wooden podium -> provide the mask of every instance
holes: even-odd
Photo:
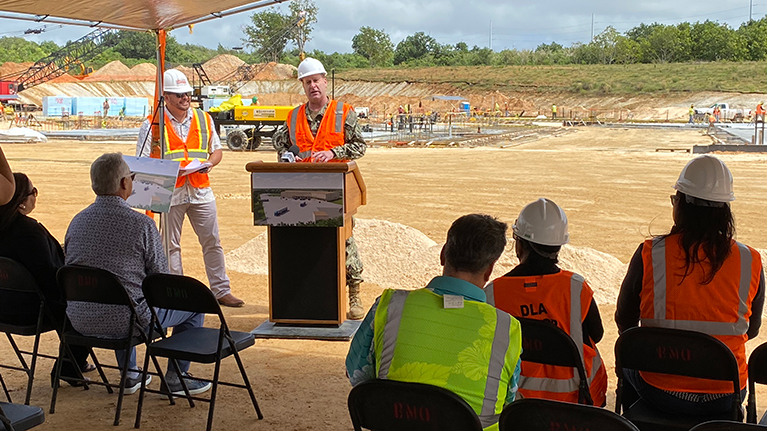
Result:
[[[338,339],[334,337],[295,335],[297,327],[332,328],[338,329],[345,322],[347,304],[346,285],[345,242],[352,234],[352,217],[360,206],[366,204],[366,187],[356,162],[306,163],[270,163],[261,161],[248,163],[245,168],[251,175],[251,190],[255,224],[268,224],[269,284],[269,321],[264,324],[273,332],[280,328],[295,328],[283,330],[280,338],[305,338]],[[343,227],[278,226],[273,224],[289,211],[287,206],[276,211],[263,212],[268,198],[261,202],[255,184],[258,179],[270,176],[265,174],[281,174],[273,177],[290,184],[293,179],[320,177],[313,174],[334,174],[327,177],[338,179],[338,186],[343,188]],[[285,197],[285,193],[298,193],[294,191],[282,191],[283,195],[272,200],[289,201],[297,211],[296,203]],[[267,214],[274,219],[266,223]],[[302,197],[299,205],[303,208],[305,204]],[[352,335],[358,325],[353,325]],[[257,200],[261,207],[257,210]]]

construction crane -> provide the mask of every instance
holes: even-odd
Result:
[[[72,70],[81,69],[81,75],[87,75],[88,69],[82,63],[93,58],[101,52],[117,43],[117,38],[111,36],[116,35],[116,30],[106,29],[96,29],[79,39],[69,43],[59,50],[37,61],[28,69],[20,73],[12,74],[0,77],[0,101],[12,101],[18,98],[17,93],[61,76]],[[22,106],[21,110],[26,110],[30,108],[34,110],[35,106]]]

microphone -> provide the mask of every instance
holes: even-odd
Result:
[[[297,157],[300,151],[299,147],[297,145],[293,144],[287,151],[283,153],[280,160],[281,162],[294,163],[296,162],[296,155]]]

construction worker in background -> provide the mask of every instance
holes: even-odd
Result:
[[[708,117],[709,125],[707,130],[707,134],[710,134],[714,132],[716,128],[716,118],[713,112],[709,114],[708,113]]]
[[[515,251],[520,263],[509,272],[486,286],[487,303],[507,312],[515,317],[549,321],[567,333],[574,340],[584,365],[594,406],[606,406],[607,376],[605,368],[596,346],[603,336],[604,330],[597,305],[593,298],[593,291],[581,275],[560,269],[557,265],[559,251],[569,240],[567,217],[562,209],[553,201],[541,198],[524,207],[512,228],[515,241]],[[541,398],[575,403],[579,402],[579,377],[572,368],[545,365],[523,361],[519,386],[520,393],[526,398]]]
[[[720,122],[721,110],[720,105],[716,104],[718,105],[715,105],[713,112],[715,119],[716,122]]]
[[[106,118],[108,115],[108,113],[110,106],[108,99],[109,98],[105,98],[105,99],[102,106],[103,110],[102,109],[103,114],[103,118]]]
[[[759,103],[756,108],[756,114],[755,121],[760,121],[764,122],[765,114],[765,110],[763,106],[763,102],[759,102]]]
[[[552,104],[552,119],[556,119],[557,117],[557,108],[556,104]]]
[[[694,115],[695,113],[694,106],[695,105],[691,104],[689,109],[688,112],[689,117],[688,124],[693,124],[694,122]]]
[[[308,56],[298,66],[298,79],[302,83],[308,102],[291,110],[285,125],[279,127],[272,137],[274,145],[278,150],[278,160],[282,160],[282,154],[286,152],[294,152],[298,161],[321,163],[359,159],[365,154],[366,146],[356,113],[350,105],[330,99],[327,94],[326,70],[321,62]],[[360,295],[360,284],[363,280],[362,276],[363,268],[354,238],[350,236],[346,242],[346,280],[349,291],[349,310],[346,318],[358,320],[365,316]]]
[[[520,369],[521,331],[519,322],[507,313],[487,304],[485,294],[481,289],[488,280],[506,244],[506,224],[486,215],[470,214],[457,219],[449,229],[446,242],[441,251],[440,262],[443,267],[442,276],[436,277],[424,288],[410,291],[386,289],[371,308],[353,339],[346,360],[347,376],[353,386],[368,380],[381,379],[430,384],[450,390],[464,399],[476,412],[484,429],[498,430],[497,420],[504,406],[514,401]]]
[[[182,168],[196,159],[203,163],[200,170],[178,177],[168,213],[169,251],[168,259],[170,272],[174,274],[183,274],[180,243],[183,224],[187,216],[202,247],[204,263],[211,290],[221,305],[240,308],[245,302],[231,294],[230,281],[226,273],[224,253],[220,243],[215,197],[210,186],[209,171],[221,162],[222,156],[222,147],[210,115],[199,109],[191,109],[191,95],[193,90],[184,74],[175,68],[164,72],[163,96],[165,103],[165,141],[168,145],[162,158],[180,161]],[[151,125],[151,115],[140,127],[136,156],[150,157],[151,147],[148,143]]]
[[[730,204],[734,199],[732,174],[725,164],[714,156],[704,155],[691,160],[682,170],[674,187],[677,192],[671,196],[674,224],[669,233],[649,239],[640,245],[632,257],[617,300],[615,320],[620,332],[638,326],[673,328],[697,331],[711,335],[723,342],[732,350],[739,366],[741,392],[739,401],[745,398],[748,377],[745,342],[757,336],[761,324],[765,284],[760,254],[751,247],[735,241],[735,228]],[[631,406],[637,395],[655,407],[673,414],[706,416],[730,413],[734,396],[731,382],[709,380],[625,370],[625,378],[637,392],[629,394],[624,390],[625,405]]]

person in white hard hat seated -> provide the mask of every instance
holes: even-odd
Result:
[[[222,145],[211,118],[206,112],[190,107],[192,90],[185,75],[176,69],[171,69],[164,72],[163,92],[166,145],[162,158],[180,162],[182,168],[193,162],[201,162],[201,169],[178,177],[172,198],[168,221],[170,239],[168,260],[171,273],[183,275],[180,242],[184,218],[187,217],[202,247],[204,263],[211,290],[222,305],[232,307],[241,307],[245,303],[231,293],[230,281],[226,273],[224,253],[220,243],[215,196],[210,186],[209,171],[222,161]],[[149,157],[152,152],[150,116],[141,126],[137,143],[136,156]]]
[[[557,204],[548,199],[541,198],[524,207],[512,227],[519,264],[505,275],[494,280],[484,288],[488,303],[516,317],[548,321],[569,334],[577,346],[584,365],[594,406],[606,405],[607,374],[596,345],[602,338],[604,331],[597,305],[593,298],[593,291],[581,275],[557,267],[559,253],[563,245],[569,242],[568,223],[565,213]],[[541,398],[575,403],[579,402],[579,378],[572,368],[544,365],[523,361],[519,386],[520,393],[526,398]]]
[[[745,343],[759,334],[764,298],[764,277],[759,253],[749,246],[735,241],[735,226],[729,203],[734,200],[732,175],[725,164],[714,156],[704,155],[691,160],[683,169],[675,185],[676,194],[671,195],[674,223],[669,233],[649,239],[640,245],[632,258],[617,301],[615,320],[620,332],[636,326],[662,327],[698,331],[716,337],[732,350],[740,368],[741,401],[745,396],[748,375],[747,370]],[[655,407],[670,413],[702,416],[730,412],[733,399],[732,383],[626,370],[625,378],[637,392],[623,391],[627,396],[624,405],[630,406],[633,402],[627,395],[638,396]]]
[[[327,82],[325,69],[321,62],[309,56],[298,65],[298,79],[302,84],[308,102],[295,108],[291,111],[285,124],[275,132],[272,139],[274,147],[278,149],[278,160],[283,160],[283,153],[292,153],[297,161],[320,163],[358,159],[365,154],[366,147],[356,113],[350,105],[330,99],[327,94]],[[365,313],[359,294],[363,268],[354,238],[350,237],[346,243],[346,277],[349,290],[349,305],[348,318],[358,320],[363,318]]]

